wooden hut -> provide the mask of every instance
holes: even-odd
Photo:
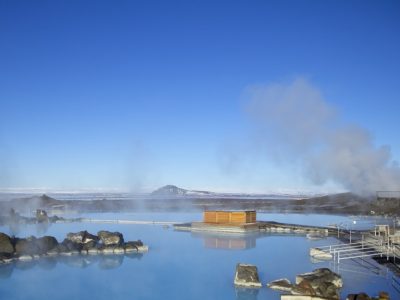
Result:
[[[256,211],[205,211],[203,221],[204,223],[221,224],[237,224],[256,223]]]

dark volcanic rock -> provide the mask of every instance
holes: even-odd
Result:
[[[76,243],[68,239],[64,239],[62,243],[61,244],[65,246],[68,250],[70,252],[74,252],[78,251],[78,252],[82,250],[82,244]]]
[[[10,237],[6,234],[0,232],[0,253],[3,254],[10,254],[14,253],[14,248]]]
[[[24,239],[16,239],[15,250],[16,254],[19,255],[36,255],[41,254],[41,250],[38,246],[36,242],[36,238],[32,236]]]
[[[341,277],[327,268],[321,268],[313,271],[313,272],[301,274],[296,276],[296,286],[292,290],[292,294],[318,296],[327,298],[332,299],[340,299],[339,290],[343,285]]]
[[[253,265],[244,264],[238,263],[240,264],[237,264],[235,276],[234,280],[234,284],[239,286],[250,287],[261,287],[261,285],[258,274],[257,267]]]
[[[57,247],[58,243],[58,242],[54,237],[50,236],[43,236],[45,237],[38,238],[36,239],[36,243],[40,250],[41,254],[44,254],[53,249]]]
[[[85,243],[82,245],[82,250],[86,250],[87,251],[91,249],[96,249],[97,247],[97,243],[94,241],[90,241]]]
[[[103,245],[108,246],[121,246],[124,242],[123,236],[122,234],[118,232],[100,231],[98,233],[98,237],[99,237]]]
[[[75,243],[81,244],[85,244],[93,241],[96,242],[100,239],[96,236],[91,234],[86,231],[79,231],[81,232],[73,233],[69,233],[68,232],[66,240],[67,239]]]
[[[289,280],[285,278],[283,279],[279,279],[268,283],[267,286],[272,289],[286,292],[290,292],[292,290],[293,286]]]
[[[36,212],[36,218],[38,222],[38,223],[49,222],[49,219],[46,211],[41,209],[37,209]]]
[[[138,251],[138,247],[143,246],[143,244],[141,240],[136,241],[127,242],[124,244],[124,248],[126,252],[129,252]]]

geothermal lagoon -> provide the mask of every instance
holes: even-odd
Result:
[[[21,225],[16,227],[0,226],[0,232],[21,237],[51,235],[62,241],[67,233],[85,230],[91,233],[96,233],[101,230],[117,231],[123,233],[125,240],[141,240],[150,247],[148,253],[135,253],[127,255],[80,255],[46,258],[25,262],[17,262],[0,266],[0,291],[1,299],[136,299],[280,299],[280,293],[266,287],[266,283],[281,278],[287,278],[293,282],[297,274],[308,272],[318,268],[327,267],[341,275],[344,283],[341,293],[343,299],[350,293],[365,292],[376,297],[380,291],[387,291],[393,299],[399,299],[400,295],[392,281],[393,274],[385,267],[368,258],[363,261],[344,261],[337,265],[334,261],[314,262],[309,255],[309,248],[339,243],[337,239],[331,236],[320,240],[310,240],[304,235],[265,233],[233,234],[210,232],[187,232],[175,231],[172,226],[93,223],[86,222]],[[365,227],[382,221],[372,217],[360,219],[354,224],[353,217],[315,214],[267,214],[259,213],[256,219],[309,225],[348,224]],[[164,213],[115,213],[85,214],[80,217],[95,219],[189,222],[203,219],[201,212],[183,213],[162,212]],[[239,262],[257,265],[263,288],[248,290],[235,288],[233,281],[236,266]]]

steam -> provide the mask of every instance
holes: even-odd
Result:
[[[262,143],[267,143],[270,148],[267,154],[277,162],[288,158],[298,161],[301,165],[306,176],[314,183],[320,185],[330,181],[334,181],[350,191],[359,194],[371,194],[378,190],[400,190],[400,169],[397,163],[392,159],[390,146],[375,146],[371,134],[365,129],[355,125],[347,124],[340,117],[334,108],[324,99],[319,90],[303,78],[298,78],[289,84],[274,84],[255,86],[251,87],[247,90],[248,104],[247,108],[250,115],[257,125],[257,130],[262,132]]]

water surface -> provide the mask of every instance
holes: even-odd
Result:
[[[309,256],[309,248],[321,245],[338,243],[334,237],[317,241],[308,240],[305,236],[294,235],[252,234],[246,236],[229,234],[205,234],[174,231],[171,227],[167,229],[156,225],[135,225],[80,223],[66,224],[53,224],[48,227],[22,226],[18,228],[0,227],[0,231],[21,236],[33,234],[37,236],[53,235],[60,241],[70,232],[85,230],[94,233],[102,229],[122,232],[126,240],[140,239],[151,248],[149,252],[142,255],[118,256],[78,256],[56,259],[43,259],[30,263],[22,263],[0,266],[0,299],[7,299],[105,299],[272,299],[279,299],[280,294],[265,287],[266,282],[285,277],[294,282],[295,275],[321,267],[329,267],[342,275],[344,280],[342,295],[343,299],[348,293],[364,291],[375,296],[381,290],[387,290],[395,300],[399,296],[391,284],[392,273],[370,261],[365,263],[341,262],[339,267],[331,262],[313,263]],[[260,290],[250,292],[235,289],[233,282],[235,267],[238,262],[248,263],[257,265],[263,286]],[[149,213],[147,214],[92,214],[85,217],[109,219],[149,220],[166,221],[182,221],[201,220],[201,213]],[[330,223],[351,223],[352,219],[347,217],[312,215],[258,214],[260,220],[271,220],[314,225],[326,225]]]

